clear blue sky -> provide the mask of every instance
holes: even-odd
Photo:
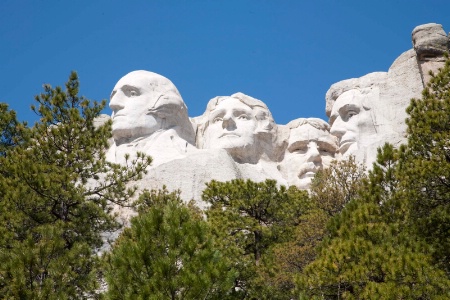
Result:
[[[30,110],[35,95],[42,91],[42,84],[63,85],[72,69],[77,71],[81,82],[81,94],[93,100],[108,99],[113,86],[126,73],[139,69],[149,70],[167,77],[176,85],[188,107],[190,117],[202,114],[209,99],[219,95],[229,95],[239,91],[264,101],[268,106],[278,124],[284,124],[298,117],[317,117],[325,119],[325,94],[330,85],[338,81],[377,71],[387,71],[391,63],[403,52],[412,48],[411,33],[415,26],[432,22],[442,24],[446,32],[450,31],[450,1],[427,0],[329,1],[193,0],[102,1],[96,0],[59,1],[53,0],[0,0],[0,102],[5,102],[18,112],[19,119],[33,122],[37,119]],[[104,112],[111,114],[108,107]]]

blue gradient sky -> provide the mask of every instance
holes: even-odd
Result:
[[[196,0],[112,1],[0,0],[0,102],[5,102],[18,112],[19,119],[33,123],[37,117],[29,110],[35,95],[42,91],[42,84],[63,85],[72,69],[77,71],[81,82],[81,94],[93,100],[108,99],[113,86],[126,73],[139,69],[149,70],[167,77],[176,85],[188,107],[190,117],[202,115],[208,100],[215,96],[232,94],[239,91],[264,101],[268,106],[278,124],[284,124],[298,117],[317,117],[325,119],[325,94],[330,85],[338,81],[377,71],[387,71],[392,62],[403,52],[412,48],[411,33],[415,26],[432,22],[442,24],[446,32],[450,31],[450,1],[381,0],[377,1],[260,1],[240,0],[216,1]],[[111,114],[108,107],[104,112]]]

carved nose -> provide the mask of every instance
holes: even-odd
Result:
[[[120,96],[116,94],[116,95],[113,96],[110,101],[109,106],[111,109],[112,110],[115,112],[119,110],[124,108],[124,106],[121,100],[120,101]]]
[[[310,162],[320,162],[321,160],[320,154],[316,145],[313,145],[309,147],[307,153],[307,161]]]
[[[342,118],[336,118],[334,122],[330,129],[330,133],[335,136],[339,138],[339,139],[345,134],[346,130],[344,124],[344,122],[340,119]]]
[[[222,125],[223,128],[228,130],[232,130],[236,129],[236,124],[233,118],[225,116],[223,120]]]

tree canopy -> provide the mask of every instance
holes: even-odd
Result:
[[[0,124],[2,129],[0,167],[0,262],[0,297],[5,298],[62,299],[66,298],[83,297],[94,291],[97,284],[96,271],[97,261],[95,252],[103,243],[101,233],[116,230],[119,225],[110,213],[113,203],[126,204],[136,190],[125,187],[128,182],[138,179],[152,160],[142,155],[126,168],[105,161],[105,152],[111,132],[111,122],[97,128],[93,124],[106,102],[96,103],[78,95],[79,83],[76,73],[72,72],[64,90],[60,87],[44,86],[44,92],[35,98],[38,105],[31,107],[41,119],[29,128],[16,120],[14,112],[8,110],[5,105],[0,106]]]
[[[214,247],[214,241],[206,222],[202,217],[200,211],[191,205],[183,204],[177,192],[159,191],[145,192],[138,201],[139,215],[131,219],[131,228],[126,228],[115,244],[111,252],[106,255],[106,277],[109,288],[107,295],[109,299],[224,299],[230,290],[234,277],[233,269],[228,266],[221,252]]]

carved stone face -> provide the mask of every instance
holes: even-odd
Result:
[[[366,140],[371,138],[376,132],[370,111],[369,109],[363,106],[363,96],[360,91],[354,89],[342,93],[336,100],[332,108],[330,118],[330,124],[331,126],[330,133],[338,138],[339,152],[343,155],[348,156],[358,149],[358,147],[364,144]]]
[[[251,151],[251,150],[255,143],[255,130],[257,125],[252,108],[243,103],[237,99],[229,97],[218,104],[210,113],[208,120],[209,124],[207,129],[205,131],[205,148],[219,148],[226,149],[230,151]]]
[[[148,135],[159,129],[158,121],[154,114],[148,112],[153,107],[158,99],[150,84],[148,75],[138,72],[132,72],[121,78],[115,86],[111,94],[109,105],[113,112],[112,117],[113,122],[112,129],[112,133],[115,140],[126,138],[130,138]]]
[[[309,188],[312,179],[319,169],[328,167],[333,159],[336,148],[336,143],[335,138],[328,132],[314,127],[309,124],[304,124],[296,128],[291,129],[288,145],[282,165],[283,172],[287,178],[288,184],[297,186],[298,188],[305,189]]]

